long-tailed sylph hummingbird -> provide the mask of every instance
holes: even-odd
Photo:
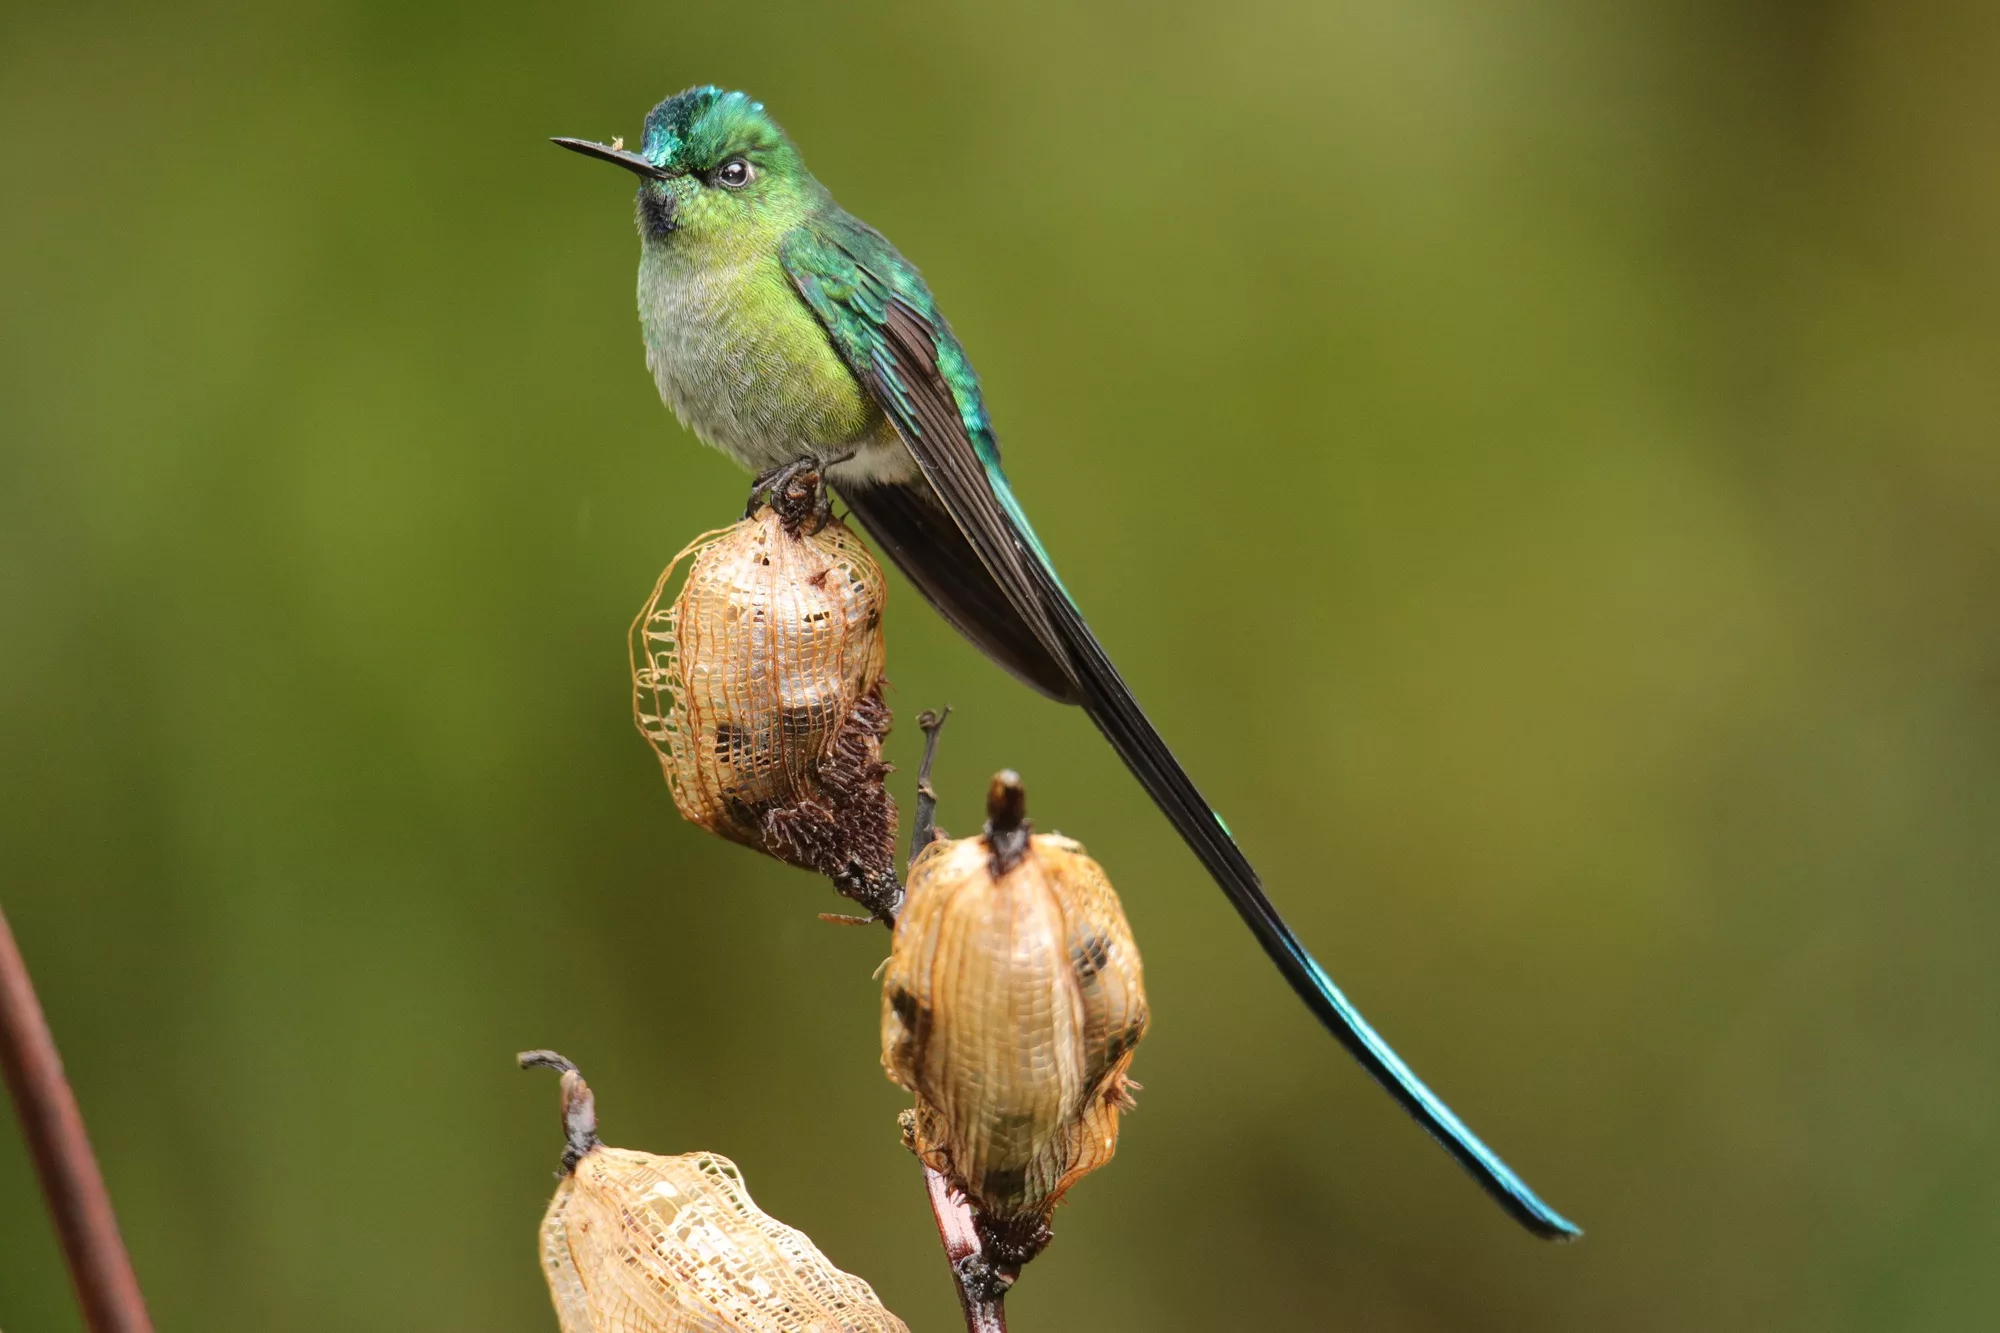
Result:
[[[1152,726],[1059,580],[1006,478],[976,375],[918,272],[883,236],[838,206],[763,106],[742,93],[703,86],[664,100],[649,113],[638,152],[568,138],[557,144],[623,167],[640,177],[635,211],[642,244],[637,293],[648,363],[663,398],[694,433],[757,475],[760,490],[809,467],[831,482],[867,530],[946,620],[1014,676],[1053,699],[1081,705],[1213,876],[1293,989],[1355,1058],[1522,1224],[1544,1238],[1569,1239],[1578,1231],[1548,1207],[1427,1088],[1366,1022],[1293,935],[1230,834]]]

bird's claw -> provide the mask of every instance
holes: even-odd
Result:
[[[806,456],[760,474],[753,480],[746,506],[745,518],[753,517],[768,503],[791,536],[809,535],[820,530],[831,518],[831,498],[824,482],[823,469],[818,459]]]

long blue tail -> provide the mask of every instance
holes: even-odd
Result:
[[[992,487],[981,504],[980,485],[968,476],[952,489],[951,514],[931,487],[921,483],[852,489],[844,493],[855,514],[947,620],[1015,675],[1056,699],[1080,704],[1211,874],[1297,995],[1362,1066],[1522,1225],[1545,1239],[1570,1240],[1581,1232],[1547,1206],[1429,1090],[1364,1019],[1300,943],[1269,900],[1255,871],[1151,724],[1067,594],[998,468],[988,462],[983,481]]]
[[[1540,1237],[1561,1241],[1575,1240],[1582,1232],[1548,1206],[1432,1092],[1373,1029],[1297,939],[1266,894],[1255,871],[1153,727],[1077,611],[1051,577],[1051,590],[1062,605],[1050,611],[1071,653],[1086,712],[1210,872],[1294,991],[1369,1074],[1414,1117],[1512,1217]]]

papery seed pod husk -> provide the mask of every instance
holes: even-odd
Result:
[[[636,725],[657,754],[677,807],[686,819],[720,836],[829,877],[851,898],[892,909],[897,892],[894,862],[896,807],[886,788],[880,746],[891,719],[882,697],[885,649],[881,623],[887,589],[880,567],[852,531],[836,520],[814,530],[792,528],[768,506],[749,519],[698,538],[664,572],[631,632]],[[674,574],[685,561],[688,571],[676,595],[666,600]]]
[[[1013,856],[997,855],[990,836],[934,842],[913,866],[884,979],[881,1058],[891,1079],[915,1094],[914,1146],[927,1165],[945,1175],[974,1208],[990,1259],[1018,1266],[1046,1244],[1048,1215],[1069,1188],[1115,1153],[1121,1112],[1130,1106],[1127,1071],[1148,1020],[1140,958],[1116,894],[1100,867],[1077,842],[1060,835],[1017,836]]]
[[[805,1234],[771,1217],[755,1205],[734,1162],[714,1153],[662,1156],[599,1145],[593,1129],[579,1142],[573,1108],[589,1091],[571,1067],[564,1075],[565,1112],[573,1133],[566,1172],[545,1214],[540,1233],[542,1265],[563,1333],[908,1333],[905,1323],[884,1308],[867,1282],[832,1265]],[[531,1053],[523,1063],[557,1063],[551,1053]]]

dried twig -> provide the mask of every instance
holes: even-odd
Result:
[[[925,736],[925,744],[917,778],[917,796],[909,854],[909,864],[912,869],[920,852],[941,835],[935,824],[937,798],[931,779],[941,729],[951,713],[951,705],[946,705],[938,714],[927,710],[919,714],[918,724]]]
[[[0,1061],[52,1214],[77,1294],[91,1333],[151,1333],[152,1325],[79,1111],[26,967],[4,915],[0,911]]]

